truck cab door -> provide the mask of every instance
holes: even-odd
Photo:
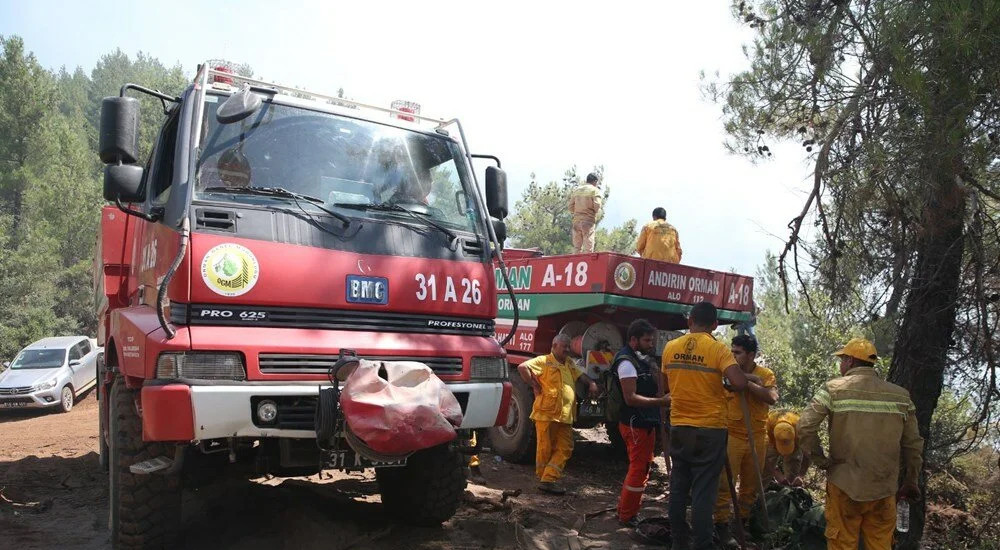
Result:
[[[135,247],[132,256],[138,260],[133,263],[132,271],[136,285],[137,298],[132,304],[142,304],[155,307],[159,283],[171,263],[179,244],[179,233],[160,221],[153,222],[137,219]],[[173,109],[163,125],[147,162],[143,184],[146,194],[146,200],[142,207],[144,211],[162,217],[165,211],[173,189],[174,175],[174,153],[176,149],[178,122],[181,108]]]
[[[84,376],[83,372],[85,369],[83,361],[82,347],[82,343],[78,343],[71,347],[68,356],[68,365],[72,372],[71,378],[74,389],[78,391],[84,385]]]
[[[89,385],[96,377],[96,364],[97,352],[89,340],[85,340],[79,344],[82,348],[81,351],[82,355],[80,372],[81,376],[81,383],[85,386]]]

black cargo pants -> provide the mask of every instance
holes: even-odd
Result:
[[[719,478],[725,464],[727,444],[727,430],[686,426],[672,426],[670,430],[670,455],[673,466],[670,479],[669,516],[674,549],[689,548],[688,543],[693,541],[693,550],[707,550],[713,548],[713,513],[718,491]],[[689,529],[686,519],[686,508],[690,502],[692,523]]]

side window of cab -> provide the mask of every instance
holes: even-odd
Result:
[[[174,108],[163,126],[148,160],[144,183],[149,201],[152,206],[161,206],[165,205],[170,195],[173,179],[174,158],[175,154],[180,109]]]

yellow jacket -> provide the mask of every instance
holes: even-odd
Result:
[[[599,189],[595,186],[591,184],[583,184],[576,187],[571,193],[568,202],[568,209],[571,214],[574,222],[583,221],[596,221],[600,216],[603,198]]]
[[[827,382],[818,390],[811,403],[802,413],[797,427],[799,445],[816,466],[827,469],[828,480],[855,501],[864,502],[879,500],[897,492],[901,457],[905,467],[904,483],[916,486],[922,464],[923,440],[918,431],[915,408],[906,389],[879,378],[871,367],[857,367],[848,371],[846,375]],[[829,456],[824,454],[818,431],[826,418],[829,418],[830,445]]]
[[[658,260],[674,263],[680,263],[682,256],[682,251],[678,234],[675,228],[664,220],[655,220],[643,226],[637,242],[636,249],[643,258]]]
[[[748,439],[741,401],[741,394],[726,391],[727,423],[729,437],[735,437],[744,440]],[[767,431],[767,424],[770,405],[747,393],[747,400],[755,441],[762,441]],[[766,388],[776,388],[776,376],[770,369],[755,364],[752,374],[761,378],[762,386]]]
[[[572,360],[568,357],[561,363],[551,354],[540,356],[523,363],[529,370],[537,376],[541,387],[541,394],[535,397],[533,408],[530,417],[533,420],[557,422],[571,424],[575,421],[576,407],[575,382],[584,372],[576,366]]]

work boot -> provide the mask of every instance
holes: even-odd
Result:
[[[730,531],[729,523],[719,523],[715,525],[715,533],[718,538],[720,547],[729,550],[735,550],[739,549],[738,541],[734,538]]]
[[[539,490],[546,493],[556,495],[563,495],[567,492],[563,487],[556,482],[551,482],[541,481],[538,487]]]
[[[481,485],[486,483],[486,479],[481,470],[481,466],[470,466],[469,479],[474,482]]]
[[[671,550],[691,550],[690,526],[685,522],[683,525],[677,526],[671,525]]]
[[[636,515],[626,520],[619,519],[619,524],[624,527],[630,528],[631,529],[635,529],[638,525],[642,518],[638,515]]]

